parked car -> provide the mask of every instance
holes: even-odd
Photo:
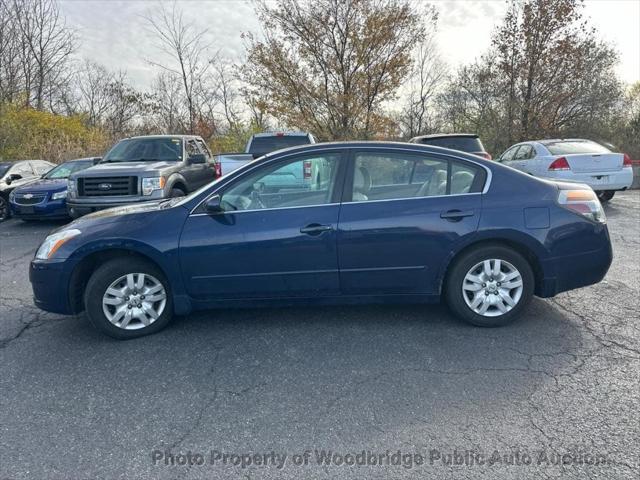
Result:
[[[315,139],[310,133],[302,132],[266,132],[253,135],[249,140],[243,153],[227,153],[216,156],[221,166],[222,175],[225,175],[268,153],[282,149],[297,146],[315,143]]]
[[[601,281],[612,262],[612,251],[602,206],[589,186],[540,180],[499,164],[457,151],[405,143],[347,142],[315,145],[285,150],[252,163],[185,197],[116,208],[88,215],[49,235],[40,246],[29,268],[36,306],[44,310],[70,315],[84,310],[95,327],[116,338],[131,338],[159,331],[175,316],[213,307],[370,302],[432,302],[445,299],[455,314],[472,324],[491,327],[507,324],[521,315],[532,296],[551,297],[561,292]],[[300,165],[310,158],[326,161],[326,180],[318,188],[262,192],[262,179],[296,164]]]
[[[491,155],[485,149],[478,135],[474,134],[431,134],[414,137],[409,140],[410,143],[414,143],[426,145],[431,145],[465,152],[480,156],[491,161]]]
[[[0,162],[0,222],[7,219],[11,216],[11,211],[9,203],[9,197],[12,191],[17,188],[35,180],[55,166],[53,163],[42,160],[22,160],[24,161],[6,162]]]
[[[631,186],[633,181],[632,161],[627,154],[613,152],[602,144],[583,139],[553,139],[523,142],[515,145],[506,150],[499,158],[499,162],[534,176],[550,178],[561,180],[582,182],[590,186],[596,193],[601,202],[609,201],[614,195],[616,191],[625,190]]]
[[[68,218],[68,214],[66,205],[68,176],[72,173],[91,167],[99,161],[99,157],[79,159],[65,162],[48,171],[38,180],[32,181],[21,187],[14,189],[9,196],[10,207],[12,216],[25,220],[54,219]]]
[[[201,137],[186,135],[158,135],[133,137],[119,141],[96,166],[74,173],[69,177],[67,205],[70,216],[76,218],[87,213],[116,206],[180,196],[196,190],[220,177],[220,166],[212,155]]]

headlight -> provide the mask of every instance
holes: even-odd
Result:
[[[165,184],[165,177],[154,177],[152,178],[142,178],[142,191],[143,195],[150,195],[153,191],[162,189]]]
[[[48,259],[65,243],[76,236],[81,234],[81,231],[77,229],[72,229],[60,231],[48,236],[41,245],[36,253],[35,258],[44,260]]]
[[[76,185],[76,180],[69,179],[67,183],[67,189],[70,196],[76,195],[75,194],[77,190]]]
[[[65,199],[67,196],[67,190],[62,191],[58,192],[52,194],[51,198],[52,200],[56,200]]]

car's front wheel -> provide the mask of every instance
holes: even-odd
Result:
[[[474,325],[485,327],[503,326],[515,320],[532,298],[534,289],[534,274],[528,261],[516,251],[504,246],[483,246],[464,253],[453,265],[447,276],[445,287],[445,294],[448,305],[457,316]]]
[[[172,320],[173,308],[169,285],[163,273],[154,265],[146,261],[134,258],[135,259],[117,259],[107,262],[95,271],[88,282],[84,297],[86,312],[92,324],[106,334],[119,339],[130,339],[154,333],[165,327]]]

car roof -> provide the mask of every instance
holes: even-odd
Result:
[[[155,138],[177,138],[186,139],[201,138],[200,136],[196,135],[177,134],[173,135],[167,134],[160,134],[156,135],[144,135],[128,137],[121,139],[123,140],[138,139],[142,139],[146,138],[150,139]]]
[[[39,161],[47,162],[48,163],[52,163],[45,160],[39,159],[24,159],[26,160],[22,160],[4,161],[0,162],[0,165],[13,165],[24,162]]]
[[[270,158],[277,154],[279,155],[284,152],[311,152],[328,148],[339,148],[346,149],[369,148],[376,147],[381,148],[400,149],[421,152],[427,152],[443,154],[469,160],[484,165],[491,165],[495,163],[487,160],[483,158],[463,151],[425,144],[403,142],[383,141],[336,141],[329,142],[310,144],[290,147],[268,153],[264,156]]]
[[[265,132],[257,133],[252,136],[255,138],[267,137],[282,136],[309,136],[310,134],[306,132],[298,131],[274,131],[272,132]]]
[[[410,141],[414,141],[428,139],[447,138],[456,137],[475,138],[479,138],[478,134],[466,133],[450,133],[446,134],[430,134],[413,137]]]
[[[588,139],[574,138],[564,138],[562,139],[552,139],[536,140],[534,141],[545,145],[554,143],[567,142],[589,142],[598,143]]]

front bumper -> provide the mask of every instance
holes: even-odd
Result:
[[[161,191],[154,191],[151,195],[145,196],[123,197],[117,197],[96,199],[90,198],[75,198],[67,199],[67,208],[68,214],[74,218],[77,218],[83,215],[102,210],[117,207],[138,203],[147,202],[164,198]]]
[[[11,213],[13,217],[21,219],[61,219],[68,218],[68,214],[65,200],[50,200],[39,204],[31,205],[21,205],[14,202],[10,202]]]
[[[33,259],[30,264],[29,277],[32,287],[34,298],[34,304],[39,308],[43,310],[55,313],[68,315],[73,313],[68,289],[70,276],[66,267],[66,260],[50,260],[44,261]]]

